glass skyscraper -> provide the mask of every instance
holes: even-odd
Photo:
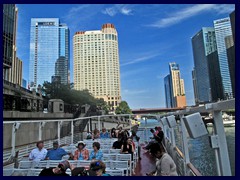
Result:
[[[15,4],[3,4],[3,79],[9,81],[9,68],[13,67],[12,66],[13,61],[16,59],[16,38],[17,24],[18,10]]]
[[[46,81],[51,82],[51,77],[55,75],[55,67],[56,61],[60,58],[65,58],[66,62],[65,72],[59,76],[65,75],[67,77],[61,77],[61,79],[65,79],[66,82],[61,83],[67,83],[67,79],[69,68],[69,30],[67,26],[60,23],[58,18],[32,18],[31,21],[30,47],[29,77],[30,88],[36,88],[39,84],[42,85]]]
[[[214,21],[214,25],[216,37],[217,47],[219,63],[221,76],[222,78],[223,89],[224,95],[224,99],[231,98],[233,97],[232,90],[231,81],[230,77],[228,61],[227,56],[227,52],[225,42],[225,37],[232,35],[231,25],[230,20],[230,18],[225,18],[217,20]]]
[[[209,78],[208,66],[207,59],[207,55],[208,55],[217,50],[216,42],[215,31],[213,27],[203,27],[197,34],[192,37],[192,43],[194,62],[194,87],[195,103],[197,104],[205,102],[211,101],[211,92]]]

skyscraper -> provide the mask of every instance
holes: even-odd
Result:
[[[172,100],[171,88],[170,81],[170,75],[167,75],[164,79],[165,96],[166,107],[169,108],[173,107]]]
[[[181,80],[179,65],[174,62],[175,63],[169,63],[169,68],[170,74],[164,78],[165,90],[166,106],[169,107],[182,107],[186,106],[186,101],[184,84],[184,80],[182,78]]]
[[[67,83],[69,67],[69,28],[65,25],[60,23],[58,18],[31,18],[30,51],[29,74],[29,80],[31,88],[36,88],[39,84],[42,85],[46,81],[51,82],[51,77],[55,75],[55,63],[61,56],[61,60],[66,60],[64,69],[60,75],[63,80],[63,83]]]
[[[227,56],[227,52],[225,42],[225,37],[228,36],[232,35],[231,25],[230,20],[230,18],[224,18],[222,19],[216,20],[214,21],[214,25],[216,37],[217,47],[218,55],[220,70],[222,81],[223,87],[224,99],[231,98],[233,97],[231,81],[230,77],[228,61]]]
[[[9,70],[8,75],[9,79],[8,81],[14,84],[16,84],[20,86],[22,86],[22,79],[23,75],[22,77],[23,67],[23,63],[17,56],[14,60],[13,58],[12,66]]]
[[[9,81],[9,68],[13,67],[12,66],[12,62],[16,59],[16,41],[17,23],[17,19],[18,9],[17,9],[15,4],[3,4],[3,79]]]
[[[232,36],[229,36],[225,37],[225,43],[227,50],[227,56],[228,60],[229,70],[231,81],[233,96],[234,98],[235,96],[235,10],[230,14],[231,28],[232,32]]]
[[[208,27],[203,27],[197,34],[192,37],[192,45],[194,61],[194,81],[194,85],[195,99],[195,103],[197,104],[205,102],[211,101],[211,92],[209,79],[209,75],[207,59],[207,55],[212,53],[213,52],[217,50],[215,32],[214,28]]]
[[[118,105],[121,101],[120,84],[119,60],[118,45],[118,35],[116,29],[113,24],[104,24],[101,30],[87,31],[76,32],[74,36],[73,48],[74,56],[74,88],[77,90],[82,90],[87,89],[97,98],[103,98],[112,108],[113,111]]]

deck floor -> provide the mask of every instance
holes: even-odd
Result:
[[[156,166],[155,165],[155,160],[146,150],[142,149],[143,144],[142,146],[141,144],[141,158],[143,159],[139,160],[138,161],[136,167],[134,171],[135,171],[135,174],[132,176],[146,176],[146,173],[148,173],[154,170]]]

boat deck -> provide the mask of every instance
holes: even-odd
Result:
[[[146,176],[146,173],[148,173],[154,170],[155,168],[155,160],[146,150],[142,149],[141,150],[141,158],[143,159],[139,160],[138,161],[136,167],[134,171],[135,171],[135,174],[132,176]],[[143,146],[142,144],[141,147]]]

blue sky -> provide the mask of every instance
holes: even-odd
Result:
[[[118,31],[120,63],[121,89],[122,100],[126,100],[132,109],[141,108],[152,108],[165,107],[164,78],[169,72],[168,65],[169,62],[177,62],[180,66],[181,76],[184,80],[187,101],[187,105],[194,105],[194,97],[191,73],[194,65],[193,60],[191,41],[191,37],[199,31],[203,27],[213,27],[213,20],[228,17],[231,12],[235,9],[235,5],[227,4],[151,4],[138,5],[138,4],[125,5],[115,4],[100,4],[96,5],[80,4],[18,4],[18,21],[17,44],[17,55],[24,63],[23,72],[23,78],[28,80],[29,62],[30,22],[32,18],[60,18],[61,23],[66,23],[70,29],[70,58],[71,82],[73,82],[73,69],[72,42],[73,36],[76,31],[89,30],[100,30],[102,25],[106,23],[113,23]]]

